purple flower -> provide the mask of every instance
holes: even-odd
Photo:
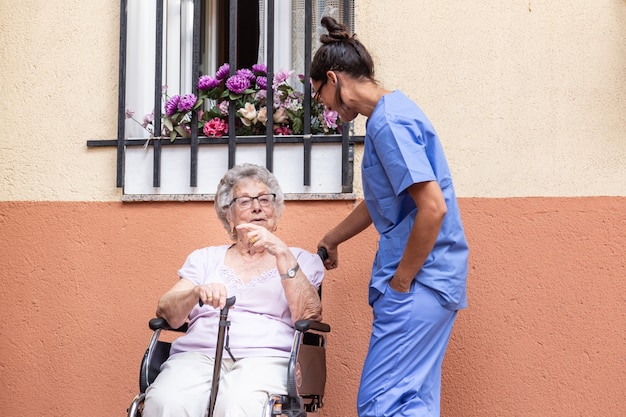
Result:
[[[253,82],[255,80],[255,76],[253,72],[250,70],[246,68],[241,69],[237,70],[236,74],[243,77],[247,78],[250,82]]]
[[[197,98],[193,93],[192,95],[191,93],[186,95],[181,98],[178,104],[178,110],[182,112],[186,112],[192,110],[192,109],[195,104],[197,100]]]
[[[265,89],[257,91],[255,98],[257,101],[262,101],[266,99],[267,95],[267,90]]]
[[[239,75],[235,75],[231,77],[226,81],[226,87],[232,92],[236,94],[240,94],[250,87],[250,80],[243,76]]]
[[[267,77],[265,76],[259,76],[256,78],[256,82],[259,88],[263,90],[267,90]]]
[[[220,81],[213,77],[206,75],[202,75],[199,79],[197,85],[198,89],[205,91],[217,87],[220,83]]]
[[[178,108],[178,104],[180,100],[180,96],[178,95],[174,95],[166,102],[165,109],[166,116],[171,116],[176,112]]]
[[[130,109],[126,109],[125,114],[126,118],[129,119],[133,118],[135,112],[132,109],[128,108]]]
[[[254,64],[252,67],[252,71],[256,74],[262,75],[266,75],[267,73],[267,66],[264,64],[260,63],[258,64]]]
[[[217,71],[216,74],[216,78],[217,80],[222,81],[228,77],[229,75],[230,68],[228,63],[224,63]]]

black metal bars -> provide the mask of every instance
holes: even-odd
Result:
[[[267,106],[267,120],[265,137],[236,136],[235,122],[236,112],[235,106],[229,106],[229,131],[228,138],[208,140],[198,134],[198,112],[192,112],[190,137],[186,139],[178,138],[171,144],[168,138],[159,137],[162,130],[163,82],[163,66],[165,25],[163,0],[155,0],[155,11],[154,120],[154,138],[149,141],[153,148],[153,187],[158,188],[161,183],[161,150],[163,145],[189,144],[190,150],[190,187],[196,187],[198,182],[198,152],[200,146],[228,143],[228,167],[235,165],[237,144],[265,143],[266,159],[266,167],[272,171],[274,163],[274,144],[279,143],[303,143],[303,184],[308,187],[311,183],[311,170],[312,148],[315,143],[341,143],[342,161],[342,193],[352,193],[352,144],[364,142],[362,137],[350,136],[350,124],[343,123],[341,135],[312,135],[310,122],[312,113],[311,106],[312,102],[309,69],[312,55],[313,13],[313,0],[304,1],[304,119],[302,135],[275,136],[273,119],[274,111],[272,104]],[[117,187],[124,187],[125,163],[125,150],[127,146],[139,146],[147,141],[139,139],[126,139],[126,120],[127,65],[128,7],[128,0],[120,0],[119,73],[118,84],[118,124],[116,141],[87,141],[89,147],[110,146],[117,146]],[[275,52],[275,0],[267,0],[265,34],[267,77],[268,81],[267,90],[268,103],[274,95],[273,87]],[[200,75],[201,57],[201,33],[203,0],[193,0],[192,78],[194,81]],[[229,61],[231,76],[237,71],[237,50],[238,0],[232,0],[228,2],[229,26]],[[344,0],[342,12],[344,21],[350,27],[352,1]],[[197,96],[198,88],[194,82],[191,92]]]

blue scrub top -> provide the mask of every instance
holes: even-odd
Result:
[[[365,201],[374,224],[380,235],[379,243],[373,266],[370,286],[385,294],[389,281],[394,274],[404,251],[418,209],[406,189],[414,183],[438,181],[447,205],[447,212],[433,250],[416,276],[418,282],[434,290],[443,306],[452,310],[467,307],[466,284],[468,265],[468,248],[450,173],[443,149],[433,126],[419,107],[400,91],[395,91],[382,97],[367,122],[362,167],[362,178]]]

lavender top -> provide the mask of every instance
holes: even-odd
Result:
[[[277,268],[269,269],[245,284],[223,261],[230,244],[199,249],[191,253],[178,273],[179,277],[190,281],[197,285],[213,282],[221,282],[226,285],[228,297],[236,296],[235,306],[229,312],[228,318],[231,323],[229,331],[229,343],[231,351],[236,358],[266,356],[288,357],[291,349],[294,331],[291,320],[291,315]],[[205,305],[201,307],[196,305],[189,314],[189,331],[172,343],[171,354],[192,351],[200,351],[212,357],[215,355],[219,317],[219,310]],[[296,258],[301,269],[315,287],[319,287],[324,277],[323,263],[317,254],[312,254],[299,248],[289,248]]]

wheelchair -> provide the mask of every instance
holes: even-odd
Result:
[[[260,417],[300,417],[317,416],[323,404],[326,379],[326,360],[325,356],[326,340],[325,334],[330,331],[330,325],[310,320],[300,320],[295,323],[295,331],[287,373],[287,394],[271,394]],[[171,344],[160,336],[163,331],[183,333],[187,331],[187,323],[176,329],[171,328],[164,319],[154,318],[149,321],[149,327],[153,332],[140,366],[139,392],[132,401],[128,409],[128,417],[142,417],[146,388],[153,383],[160,370],[161,365],[169,356]],[[224,345],[224,334],[230,323],[227,318],[229,308],[235,303],[235,297],[231,297],[224,308],[220,311],[220,316],[212,387],[207,416],[212,417],[218,390],[220,366]]]

